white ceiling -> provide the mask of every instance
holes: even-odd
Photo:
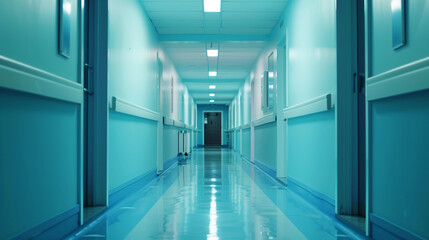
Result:
[[[144,7],[157,30],[159,34],[231,34],[262,35],[271,33],[272,29],[276,24],[279,19],[286,4],[286,0],[222,0],[221,13],[205,13],[203,10],[203,0],[142,0]]]
[[[259,54],[266,43],[260,36],[268,36],[276,25],[288,0],[222,0],[221,13],[204,13],[203,8],[203,0],[142,0],[143,5],[161,38],[165,36],[170,38],[162,43],[174,63],[180,75],[197,103],[209,103],[209,93],[215,92],[215,102],[221,104],[229,104],[234,97],[253,66]],[[212,46],[219,49],[219,58],[208,58],[205,51]],[[218,71],[218,77],[208,77],[208,71]],[[218,87],[213,91],[207,87],[212,83]]]

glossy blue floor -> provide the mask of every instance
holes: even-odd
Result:
[[[321,213],[295,194],[248,162],[241,159],[234,151],[218,148],[208,148],[204,149],[195,149],[191,157],[183,160],[134,194],[125,199],[110,209],[102,216],[69,239],[99,238],[104,239],[351,239],[341,229],[345,229],[337,221]]]

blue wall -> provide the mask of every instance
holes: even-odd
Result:
[[[305,1],[293,0],[288,3],[284,18],[285,24],[284,28],[287,29],[288,55],[288,89],[287,94],[288,106],[292,106],[327,93],[336,94],[336,41],[335,6],[334,1],[319,0],[315,1]],[[288,120],[287,125],[288,132],[287,141],[287,176],[296,180],[314,190],[333,199],[335,198],[335,174],[336,169],[335,150],[335,117],[334,110]]]
[[[173,64],[167,55],[159,45],[157,33],[146,13],[141,2],[137,0],[124,1],[120,0],[110,0],[109,6],[109,99],[114,96],[150,110],[159,112],[164,116],[189,125],[194,124],[192,111],[195,107],[192,98],[183,84]],[[109,124],[109,190],[113,189],[157,168],[157,122],[117,113],[110,111]],[[163,134],[163,158],[165,162],[177,156],[178,142],[178,132],[181,128],[164,126]],[[162,63],[161,83],[162,87],[162,104],[158,104],[159,92],[157,79],[158,67],[158,58]],[[171,97],[171,81],[173,81],[174,92]]]
[[[80,155],[80,105],[78,104],[1,88],[0,95],[0,240],[17,235],[30,228],[75,207],[78,203],[78,183]],[[76,83],[80,81],[78,73],[78,61],[79,57],[78,40],[77,1],[72,0],[71,25],[71,51],[68,59],[58,54],[57,33],[57,17],[58,1],[1,1],[0,6],[0,65],[0,81],[14,81],[31,82],[37,85],[37,81],[54,82],[51,78],[45,78],[46,74],[36,75],[32,68],[34,68],[65,79],[64,84],[56,82],[56,86],[63,86],[71,82]],[[16,68],[15,64],[5,64],[15,61],[23,68]],[[8,78],[15,75],[14,79]],[[78,224],[75,219],[74,224]]]
[[[277,129],[275,123],[271,123],[264,125],[255,127],[255,156],[255,161],[258,161],[270,168],[276,171],[277,165],[277,158],[276,143]]]
[[[110,0],[109,5],[109,89],[109,99],[113,96],[120,98],[137,105],[157,112],[157,90],[156,79],[157,59],[156,54],[158,46],[156,31],[143,9],[142,3],[136,0],[130,1]],[[109,180],[109,186],[110,190],[127,182],[156,168],[156,142],[155,138],[157,130],[157,124],[144,119],[110,111],[109,118]]]
[[[335,153],[332,147],[335,143],[335,134],[332,133],[335,127],[334,114],[334,110],[330,111],[291,119],[288,120],[288,146],[287,157],[288,161],[287,172],[287,176],[305,185],[310,187],[314,190],[327,196],[333,200],[335,197],[335,184],[336,168]]]
[[[248,129],[243,129],[242,136],[242,143],[243,149],[242,154],[246,159],[250,160],[250,141],[251,141],[250,136],[250,128],[246,128]]]
[[[370,152],[370,204],[370,213],[408,231],[427,239],[429,239],[429,189],[427,185],[427,171],[429,167],[429,123],[429,90],[377,100],[370,102],[369,115],[369,121],[371,125]],[[427,45],[429,38],[427,31],[429,27],[429,3],[425,1],[406,1],[406,45],[398,50],[392,48],[391,38],[384,37],[391,34],[390,0],[381,0],[370,5],[373,20],[371,24],[372,32],[369,66],[370,76],[377,75],[398,67],[402,67],[415,61],[429,57],[429,49]]]
[[[222,112],[222,119],[223,119],[221,132],[222,130],[222,145],[226,145],[228,144],[227,135],[225,132],[229,127],[228,126],[228,117],[229,119],[228,112],[228,106],[224,105],[210,105],[198,104],[197,107],[197,126],[198,130],[203,130],[203,112],[206,111],[218,111]],[[197,138],[198,145],[203,145],[203,132],[198,132],[198,140]]]

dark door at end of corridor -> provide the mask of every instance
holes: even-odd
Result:
[[[204,114],[204,145],[207,146],[221,146],[221,113],[219,112],[207,112],[205,113]]]

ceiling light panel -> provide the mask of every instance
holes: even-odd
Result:
[[[214,77],[217,76],[217,72],[215,71],[210,71],[209,74],[210,77]]]
[[[207,50],[207,56],[210,57],[218,57],[218,50],[216,49],[217,50],[212,49],[211,50]]]
[[[204,0],[204,12],[220,12],[221,8],[221,0]]]

